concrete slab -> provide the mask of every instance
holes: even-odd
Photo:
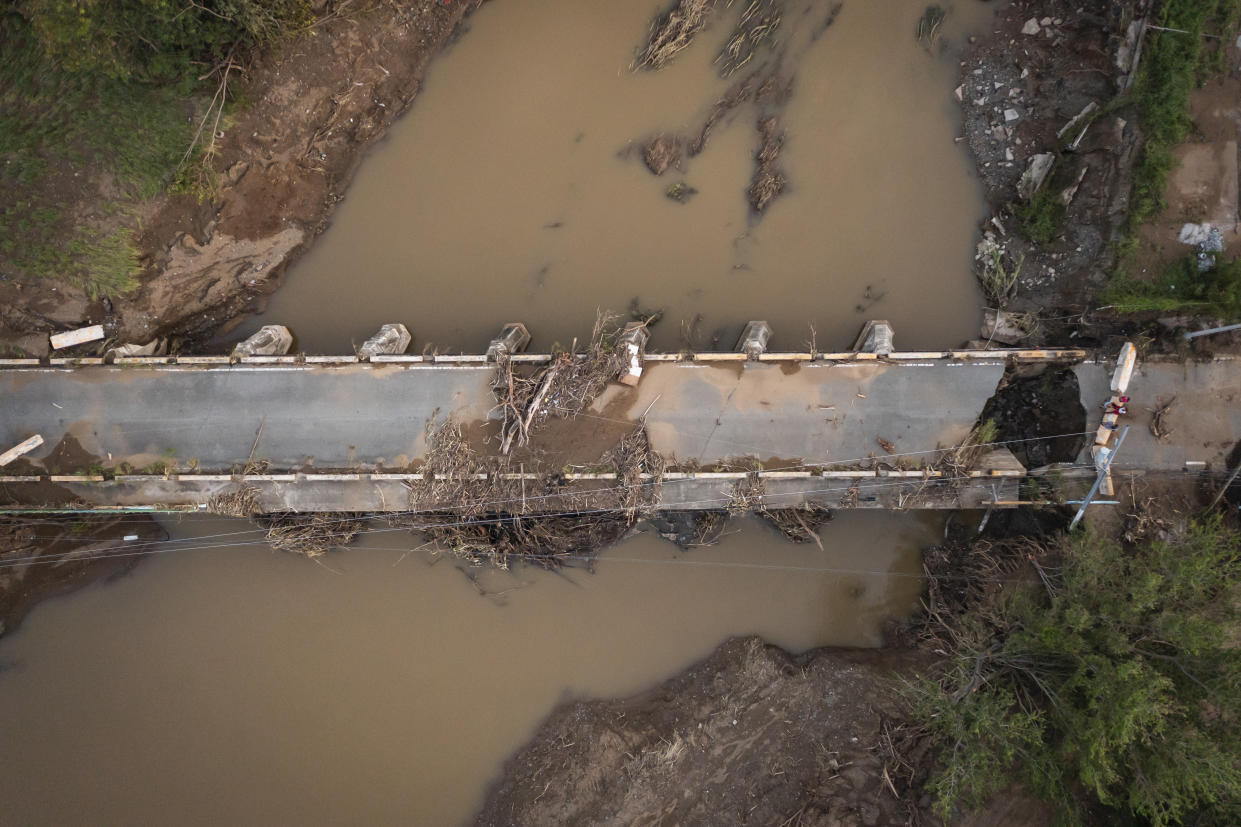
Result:
[[[466,421],[484,418],[490,408],[491,367],[441,367],[414,369],[400,365],[368,366],[237,366],[227,367],[160,366],[147,369],[108,367],[0,371],[0,444],[12,444],[37,429],[45,437],[44,451],[30,456],[44,459],[66,434],[72,434],[87,452],[116,462],[138,457],[137,466],[172,454],[181,464],[196,458],[201,468],[228,468],[249,458],[260,423],[265,423],[256,456],[270,460],[277,467],[298,467],[312,457],[320,467],[340,467],[382,459],[398,466],[421,454],[425,422],[435,413],[454,414]]]
[[[909,458],[933,460],[935,449],[953,446],[965,438],[1005,371],[1001,360],[971,362],[802,364],[795,366],[749,362],[744,365],[710,366],[662,363],[649,365],[626,415],[637,419],[649,406],[648,427],[656,451],[705,464],[741,457],[802,459],[810,463],[848,463],[885,453],[876,440],[881,438],[895,444],[897,453],[918,452]],[[595,406],[601,410],[612,400],[607,394]]]
[[[1118,470],[1168,471],[1183,470],[1186,462],[1205,462],[1210,470],[1222,469],[1228,454],[1241,436],[1241,361],[1229,359],[1203,362],[1139,362],[1128,389],[1128,414],[1119,420],[1120,425],[1131,425],[1130,431],[1112,466]],[[1103,364],[1081,364],[1074,368],[1080,382],[1082,401],[1087,411],[1087,427],[1094,427],[1102,418],[1104,405],[1110,397],[1111,367]],[[1176,401],[1164,419],[1164,427],[1172,432],[1166,441],[1159,441],[1150,430],[1154,412],[1175,397]],[[1091,462],[1088,445],[1079,457],[1079,462]]]

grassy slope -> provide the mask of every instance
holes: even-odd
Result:
[[[2,22],[3,59],[0,63],[0,186],[6,194],[0,206],[0,274],[11,280],[51,279],[77,286],[93,297],[122,293],[134,286],[139,267],[132,239],[137,203],[165,190],[175,179],[180,161],[192,139],[196,125],[195,115],[207,102],[194,82],[161,86],[69,73],[50,67],[24,29],[24,22],[12,15]]]

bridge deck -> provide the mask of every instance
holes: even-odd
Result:
[[[248,460],[260,422],[264,427],[256,455],[278,468],[300,468],[311,462],[321,468],[403,467],[423,457],[427,420],[451,415],[464,424],[485,420],[494,404],[489,387],[492,366],[357,364],[342,366],[164,366],[142,369],[112,366],[0,370],[0,443],[11,444],[39,431],[47,445],[35,458],[46,457],[66,435],[73,436],[87,454],[140,467],[171,453],[183,464],[194,458],[201,469],[227,470]],[[892,442],[898,452],[928,452],[957,443],[966,435],[1005,371],[1002,360],[966,362],[829,363],[790,367],[778,364],[653,364],[636,390],[614,384],[585,415],[586,419],[636,421],[649,407],[648,426],[656,451],[706,464],[737,457],[794,458],[812,462],[854,462],[879,452],[878,437]]]
[[[85,457],[114,468],[125,462],[136,469],[173,458],[183,473],[193,460],[197,476],[88,479],[81,476],[49,480],[61,495],[48,501],[195,507],[238,484],[232,474],[251,457],[270,461],[270,475],[249,479],[266,507],[300,510],[387,510],[403,508],[408,470],[424,457],[426,423],[451,415],[480,435],[494,405],[489,387],[493,368],[472,356],[457,364],[410,362],[311,364],[211,364],[29,365],[0,367],[0,447],[40,432],[46,444],[29,456],[41,478],[25,491],[14,477],[0,477],[0,500],[30,502],[31,489],[47,490],[49,473],[81,472]],[[902,355],[898,360],[650,362],[637,389],[613,384],[573,426],[578,439],[587,434],[583,462],[596,458],[645,413],[653,447],[667,457],[704,466],[742,457],[758,458],[769,470],[797,464],[835,466],[835,476],[767,477],[767,490],[791,503],[809,499],[834,506],[851,486],[860,486],[859,507],[893,507],[915,502],[915,507],[962,507],[1017,499],[1014,478],[983,479],[949,492],[941,481],[882,477],[875,471],[844,471],[876,456],[911,469],[964,439],[1005,372],[1004,358]],[[1241,431],[1241,360],[1194,363],[1142,363],[1131,385],[1130,434],[1114,466],[1120,473],[1181,472],[1190,461],[1218,471]],[[661,501],[670,508],[723,506],[736,479],[701,475],[665,485]],[[1076,365],[1088,427],[1095,428],[1108,392],[1110,365],[1088,362]],[[1165,421],[1172,438],[1159,441],[1148,429],[1153,410],[1175,396],[1177,401]],[[64,464],[67,437],[80,444],[76,466]],[[1078,472],[1089,475],[1088,448],[1078,459]],[[315,476],[314,470],[350,472],[344,476]],[[898,456],[889,458],[878,441],[892,444]]]

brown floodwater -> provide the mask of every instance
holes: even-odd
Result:
[[[627,150],[657,132],[693,132],[732,81],[719,79],[713,60],[745,2],[736,4],[669,65],[657,72],[631,72],[634,50],[644,39],[655,4],[586,0],[487,3],[470,18],[466,35],[434,64],[411,111],[367,159],[325,234],[289,274],[263,317],[249,321],[243,332],[267,322],[289,324],[306,352],[347,351],[387,321],[404,321],[422,346],[477,353],[504,321],[525,321],[539,347],[588,335],[597,308],[625,312],[636,296],[642,308],[666,308],[667,316],[654,330],[655,347],[678,348],[683,324],[701,316],[696,345],[730,347],[746,319],[765,318],[775,326],[774,346],[794,348],[809,340],[813,323],[820,348],[846,348],[866,318],[888,318],[903,348],[951,347],[976,334],[981,300],[970,267],[983,200],[959,134],[959,112],[953,97],[960,45],[994,10],[986,3],[956,0],[933,48],[923,48],[913,35],[926,0],[845,0],[833,25],[819,33],[836,0],[789,0],[780,31],[784,73],[793,75],[793,94],[779,119],[788,136],[780,161],[790,185],[756,224],[745,201],[759,141],[753,104],[737,108],[713,133],[705,152],[657,179]],[[668,199],[663,191],[679,180],[699,191],[684,205]]]
[[[317,564],[255,544],[246,522],[193,519],[172,526],[175,552],[147,557],[128,577],[39,605],[20,630],[0,640],[0,824],[458,823],[469,818],[503,763],[561,699],[632,694],[685,668],[731,635],[756,634],[796,652],[823,645],[878,646],[883,622],[909,613],[921,588],[918,550],[939,535],[933,517],[845,512],[821,532],[824,548],[793,545],[751,520],[736,521],[718,545],[685,553],[646,533],[603,552],[596,573],[468,570],[449,558],[433,563],[404,532],[377,532]],[[954,47],[991,12],[987,4],[957,0],[935,48],[923,49],[912,35],[926,0],[846,0],[833,26],[813,37],[834,3],[793,0],[786,7],[782,46],[795,91],[779,117],[789,136],[780,160],[791,186],[756,224],[745,199],[758,142],[753,107],[737,108],[685,170],[656,178],[624,150],[656,132],[691,132],[726,88],[711,63],[730,26],[721,20],[665,70],[634,74],[628,68],[656,4],[571,0],[496,0],[470,17],[470,31],[434,65],[413,108],[365,163],[328,231],[291,271],[261,322],[288,323],[309,352],[343,352],[385,322],[404,321],[422,345],[477,352],[503,321],[526,321],[540,347],[588,334],[597,308],[665,307],[654,345],[677,348],[683,320],[726,349],[746,318],[767,318],[776,328],[775,346],[798,347],[815,325],[820,348],[845,347],[865,318],[891,319],[902,348],[951,346],[975,333],[979,300],[969,263],[982,199],[957,135]],[[699,190],[686,205],[663,196],[676,180]]]
[[[560,700],[574,696],[612,696],[638,692],[703,657],[729,635],[757,634],[795,652],[822,645],[877,645],[883,620],[908,614],[920,590],[918,549],[937,537],[938,525],[929,517],[848,513],[822,529],[823,547],[789,544],[772,530],[743,519],[717,546],[685,551],[645,533],[603,552],[596,572],[475,569],[477,587],[452,558],[432,562],[407,532],[365,534],[352,548],[320,558],[323,564],[241,543],[248,523],[214,519],[169,526],[188,546],[229,545],[149,556],[128,577],[37,606],[19,631],[0,640],[0,824],[389,824],[454,824],[469,818],[501,765]]]

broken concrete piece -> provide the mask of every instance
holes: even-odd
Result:
[[[152,356],[161,355],[167,352],[167,341],[163,339],[155,339],[144,345],[130,343],[111,348],[105,353],[105,358]]]
[[[1030,336],[1037,322],[1024,314],[1015,314],[987,307],[984,311],[984,318],[980,333],[984,340],[999,342],[1003,344],[1015,345]]]
[[[1178,241],[1183,244],[1197,246],[1207,241],[1210,237],[1212,225],[1206,222],[1199,224],[1191,223],[1187,223],[1182,226],[1178,236]]]
[[[1075,127],[1087,119],[1098,107],[1096,102],[1090,101],[1084,108],[1058,131],[1057,137],[1062,139],[1066,134],[1071,132]],[[1077,140],[1080,141],[1080,135]]]
[[[1078,175],[1073,184],[1061,191],[1060,197],[1061,201],[1066,207],[1071,204],[1089,168],[1084,165],[1079,171]]]
[[[1136,363],[1137,354],[1135,345],[1127,341],[1122,347],[1117,360],[1117,365],[1112,378],[1110,388],[1114,394],[1123,394],[1127,391]]]
[[[1046,180],[1054,164],[1056,157],[1054,153],[1040,153],[1031,157],[1027,169],[1023,174],[1018,184],[1018,194],[1024,200],[1029,200],[1042,186]]]
[[[358,348],[357,353],[360,360],[369,361],[374,355],[397,355],[405,353],[412,341],[412,336],[404,324],[397,323],[384,324],[377,333],[368,339]]]
[[[94,325],[52,335],[49,340],[53,350],[64,348],[105,338],[105,333],[102,325]]]
[[[281,325],[265,325],[257,332],[235,346],[232,353],[234,359],[249,356],[275,356],[287,354],[292,346],[293,340],[291,332],[285,327]]]
[[[4,452],[0,454],[0,466],[6,465],[21,456],[33,450],[43,444],[44,441],[42,435],[36,434]]]
[[[1023,26],[1021,32],[1025,35],[1037,35],[1041,29],[1039,22],[1036,18],[1030,18]]]
[[[625,365],[618,378],[619,382],[628,386],[636,386],[642,374],[645,348],[650,336],[648,328],[644,323],[632,322],[625,327],[618,340],[625,356]]]

